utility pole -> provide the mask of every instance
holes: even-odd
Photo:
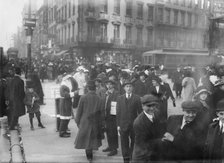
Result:
[[[26,73],[27,77],[26,75],[27,78],[31,72],[31,62],[32,58],[31,53],[31,43],[33,31],[33,29],[36,25],[36,19],[31,17],[31,0],[29,0],[27,18],[24,18],[24,25],[26,28],[27,44],[27,73],[26,71],[27,75]]]

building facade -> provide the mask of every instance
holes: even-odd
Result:
[[[146,51],[150,50],[167,48],[188,49],[202,49],[207,47],[206,39],[207,35],[207,14],[211,4],[210,0],[45,0],[45,6],[47,3],[48,13],[48,41],[49,53],[58,54],[62,54],[59,52],[67,51],[74,56],[81,56],[87,58],[90,62],[94,63],[98,61],[111,62],[115,62],[126,67],[131,67],[133,62],[141,60],[141,54]]]

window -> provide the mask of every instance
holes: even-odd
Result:
[[[95,11],[94,10],[94,1],[92,0],[88,0],[88,4],[86,5],[88,5],[87,10],[91,12]]]
[[[75,0],[73,0],[73,15],[75,15]]]
[[[132,17],[132,1],[128,0],[126,3],[126,16]]]
[[[174,24],[177,25],[178,23],[178,11],[176,10],[174,10]]]
[[[69,7],[68,12],[68,16],[70,19],[71,15],[71,2],[69,2],[68,9]]]
[[[100,33],[101,39],[103,39],[107,37],[107,24],[105,23],[101,23],[100,26]]]
[[[163,8],[158,8],[158,20],[161,24],[163,21]]]
[[[65,5],[65,20],[67,17],[67,5]]]
[[[147,45],[148,45],[152,46],[153,42],[153,30],[152,29],[148,29],[147,32]]]
[[[137,44],[140,45],[141,45],[143,41],[142,38],[143,28],[141,27],[137,27]]]
[[[182,10],[181,15],[181,25],[184,26],[185,26],[185,14]]]
[[[137,18],[142,19],[143,19],[143,4],[142,3],[138,3],[137,6]]]
[[[170,24],[170,9],[166,9],[165,12],[166,10],[166,15],[165,13],[166,17],[166,23],[169,24]]]
[[[192,0],[188,0],[188,7],[191,8],[192,6]]]
[[[69,23],[68,28],[68,38],[70,43],[71,34],[70,36],[70,28],[71,30],[70,25]]]
[[[75,24],[72,24],[72,35],[73,41],[75,41],[74,36],[75,38]]]
[[[185,6],[186,4],[185,5],[186,1],[185,3],[186,0],[182,0],[182,4],[180,5]]]
[[[120,26],[116,24],[114,24],[114,39],[119,39],[120,37]]]
[[[127,43],[131,43],[132,37],[132,36],[131,33],[132,35],[131,26],[126,26],[126,41]]]
[[[87,27],[88,25],[87,30],[88,35],[87,33],[87,35],[89,40],[93,40],[94,36],[94,22],[87,22]]]
[[[153,6],[148,6],[148,20],[153,21],[153,8],[154,10]]]
[[[198,16],[199,15],[195,14],[195,23],[194,23],[197,28],[198,22]]]
[[[188,13],[188,26],[191,26],[191,15],[192,14]]]
[[[178,0],[173,0],[173,3],[176,5],[178,5]]]
[[[107,13],[107,9],[108,3],[107,5],[107,0],[102,0],[101,7],[101,12]]]
[[[120,0],[114,0],[114,13],[118,15],[120,15]]]

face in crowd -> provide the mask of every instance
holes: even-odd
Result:
[[[114,88],[114,86],[111,82],[107,82],[109,83],[106,83],[106,86],[108,90],[110,90]]]
[[[219,118],[220,122],[221,120],[223,124],[224,122],[224,111],[220,111],[216,113]]]
[[[142,104],[143,109],[147,114],[151,115],[155,115],[159,110],[158,111],[159,105],[158,103],[151,103],[153,104],[143,105]]]
[[[208,95],[206,92],[202,92],[199,96],[199,98],[201,101],[205,101],[207,99]]]
[[[194,120],[197,114],[197,111],[195,110],[187,110],[183,109],[183,113],[185,120],[186,121],[190,122]]]
[[[132,84],[126,84],[124,87],[125,92],[128,94],[132,93],[133,89],[133,88]]]

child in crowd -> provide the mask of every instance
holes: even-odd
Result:
[[[224,154],[223,156],[224,150],[224,98],[217,103],[217,107],[216,111],[217,117],[214,121],[214,122],[210,124],[207,137],[205,151],[205,159],[209,162],[213,162],[215,159],[216,163],[220,162],[221,163],[224,158]]]
[[[27,84],[26,88],[27,88],[25,97],[24,102],[27,107],[27,113],[29,113],[29,119],[31,127],[30,126],[31,130],[34,130],[33,122],[34,114],[35,114],[38,121],[38,127],[43,128],[45,128],[41,122],[40,115],[41,117],[40,109],[40,105],[38,103],[39,98],[37,94],[34,90],[33,87],[32,82],[27,82]]]

